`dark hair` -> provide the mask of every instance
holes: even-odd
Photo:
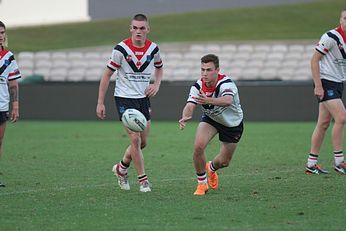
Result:
[[[201,59],[201,63],[207,63],[211,62],[214,63],[215,67],[215,68],[219,68],[219,60],[218,56],[217,56],[213,54],[208,54],[204,56]]]
[[[133,18],[133,20],[140,21],[148,21],[148,18],[143,14],[136,14]]]
[[[5,24],[1,21],[0,22],[0,27],[2,27],[6,29],[6,28]]]

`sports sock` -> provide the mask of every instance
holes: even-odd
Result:
[[[148,181],[148,178],[146,174],[142,174],[144,175],[139,175],[138,178],[139,183],[141,183],[145,181]]]
[[[317,164],[318,157],[319,156],[311,153],[310,152],[308,156],[307,167],[311,167]]]
[[[196,173],[197,179],[199,184],[206,184],[207,182],[207,176],[206,172],[202,173]]]
[[[341,164],[343,161],[344,163],[344,158],[343,151],[334,151],[335,165],[337,166]]]
[[[210,161],[209,169],[211,172],[215,172],[217,170],[214,165],[213,162],[214,161]]]
[[[128,171],[129,166],[130,165],[125,163],[121,160],[118,165],[119,167],[118,169],[120,173],[126,175]]]

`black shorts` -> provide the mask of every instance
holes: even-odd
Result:
[[[205,115],[203,115],[201,121],[209,124],[216,128],[219,134],[219,139],[221,142],[232,143],[238,143],[240,140],[243,133],[243,122],[241,122],[238,126],[234,127],[227,127],[217,122],[216,122],[207,116]]]
[[[8,112],[6,111],[1,111],[0,114],[0,124],[1,124],[5,123],[8,119],[9,117],[8,116]]]
[[[151,120],[150,110],[151,112],[150,105],[150,101],[148,97],[137,99],[126,98],[118,97],[115,96],[115,102],[119,117],[120,121],[122,116],[122,115],[126,109],[127,109],[131,108],[136,109],[143,113],[143,114],[149,122],[150,118]]]
[[[318,99],[319,102],[321,102],[333,99],[341,99],[344,87],[343,83],[336,82],[324,79],[321,79],[323,90],[324,88],[324,96],[322,99]]]

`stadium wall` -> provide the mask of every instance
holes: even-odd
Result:
[[[0,0],[0,12],[1,20],[5,23],[7,27],[30,26],[48,24],[52,24],[72,22],[88,21],[90,19],[88,11],[88,0],[58,0],[60,1],[52,0],[32,0],[28,1],[18,0]]]
[[[258,82],[237,82],[239,90],[246,121],[311,121],[316,120],[317,116],[318,108],[316,100],[313,94],[312,82],[286,82],[278,81]],[[98,82],[80,82],[76,83],[54,82],[45,83],[31,84],[20,84],[20,107],[21,119],[30,120],[96,120],[95,112],[97,100],[98,88]],[[159,93],[151,100],[153,111],[153,120],[171,120],[176,121],[180,118],[181,112],[185,104],[192,82],[163,82]],[[114,107],[113,90],[114,84],[112,81],[106,97],[107,120],[118,118]],[[198,110],[193,119],[198,119],[200,115],[200,110]]]

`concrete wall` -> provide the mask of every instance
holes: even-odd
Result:
[[[7,27],[26,26],[61,23],[72,22],[86,21],[90,20],[88,9],[88,0],[0,0],[0,20],[4,22]]]
[[[318,106],[314,96],[311,82],[298,83],[270,82],[239,82],[238,87],[240,92],[241,102],[244,112],[246,121],[314,121],[317,117]],[[98,82],[82,82],[80,83],[56,83],[20,84],[20,107],[21,119],[40,120],[96,120],[95,112],[96,108],[98,89]],[[152,98],[153,120],[178,120],[187,98],[191,82],[171,83],[163,82],[160,91],[156,97]],[[107,94],[106,101],[107,113],[108,119],[118,119],[114,106],[113,91],[114,83],[111,83]],[[194,119],[198,119],[200,115],[200,109],[195,115]]]

